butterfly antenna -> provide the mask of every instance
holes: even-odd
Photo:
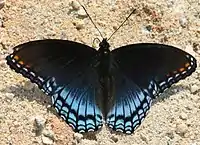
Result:
[[[135,14],[136,9],[134,9],[126,18],[121,24],[111,35],[107,40],[107,41],[120,29],[129,18],[134,12]]]
[[[80,2],[79,3],[84,10],[91,21],[99,33],[103,40],[103,38],[104,38],[102,34],[98,28],[93,21],[86,9]]]

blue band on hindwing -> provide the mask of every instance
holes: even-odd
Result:
[[[89,87],[82,89],[76,88],[72,88],[65,86],[59,86],[56,83],[54,78],[52,78],[47,80],[43,86],[43,90],[46,94],[51,95],[52,101],[52,103],[58,113],[73,129],[79,132],[83,132],[94,131],[102,127],[102,115],[99,109],[95,104],[91,98],[91,95],[93,95],[90,90],[90,87]]]

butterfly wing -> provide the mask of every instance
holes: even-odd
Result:
[[[148,93],[137,85],[131,80],[125,76],[121,71],[116,70],[116,72],[112,73],[113,79],[114,95],[113,93],[114,100],[113,105],[107,115],[106,122],[107,125],[114,130],[117,131],[125,133],[130,134],[140,125],[142,121],[145,117],[151,105],[152,99]]]
[[[115,130],[130,134],[139,126],[150,108],[152,100],[153,99],[167,88],[169,88],[171,85],[188,76],[195,71],[196,65],[196,59],[189,54],[177,48],[170,46],[158,44],[151,44],[148,43],[144,44],[138,44],[130,45],[119,48],[112,51],[113,60],[112,73],[113,77],[114,93],[115,102],[110,111],[108,112],[106,122],[109,127]]]
[[[38,85],[40,89],[50,96],[51,96],[53,105],[58,113],[75,131],[80,132],[85,132],[92,131],[96,130],[102,126],[102,114],[99,108],[96,104],[96,98],[98,95],[97,90],[99,87],[98,76],[96,71],[95,66],[98,62],[96,58],[97,52],[96,50],[88,46],[74,42],[65,40],[40,40],[38,41],[34,41],[22,44],[14,48],[14,52],[6,58],[9,66],[17,72],[30,79],[34,83]]]

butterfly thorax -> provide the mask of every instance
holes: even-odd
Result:
[[[100,64],[99,66],[101,71],[100,72],[101,75],[108,75],[110,66],[110,52],[109,47],[110,47],[109,43],[108,43],[106,38],[105,37],[102,41],[101,43],[100,41],[99,47],[99,51],[98,49],[99,56]]]

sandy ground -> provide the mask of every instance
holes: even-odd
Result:
[[[105,127],[100,131],[94,134],[83,135],[74,133],[68,125],[56,116],[53,110],[49,106],[50,102],[50,98],[42,93],[38,88],[20,75],[11,70],[5,63],[3,59],[11,50],[12,46],[31,40],[47,38],[55,38],[72,40],[92,46],[94,37],[100,38],[99,34],[85,14],[77,5],[70,6],[71,1],[67,0],[58,0],[54,1],[50,0],[7,0],[4,8],[0,10],[0,52],[1,56],[0,67],[0,145],[36,145],[47,144],[62,145],[66,144],[95,145],[102,145],[106,144],[111,145],[117,144],[132,145],[200,145],[200,72],[199,63],[196,72],[189,77],[170,88],[164,93],[160,97],[152,107],[150,112],[140,127],[131,135],[122,135],[111,132]],[[85,6],[91,16],[105,37],[109,37],[116,28],[123,21],[133,8],[137,9],[136,13],[132,15],[125,25],[116,33],[110,41],[112,49],[129,44],[141,42],[157,42],[176,46],[192,54],[199,62],[200,45],[200,4],[199,0],[135,0],[104,0],[100,1],[84,0],[80,1]],[[43,129],[42,133],[36,133],[38,127],[34,120],[39,120]]]

